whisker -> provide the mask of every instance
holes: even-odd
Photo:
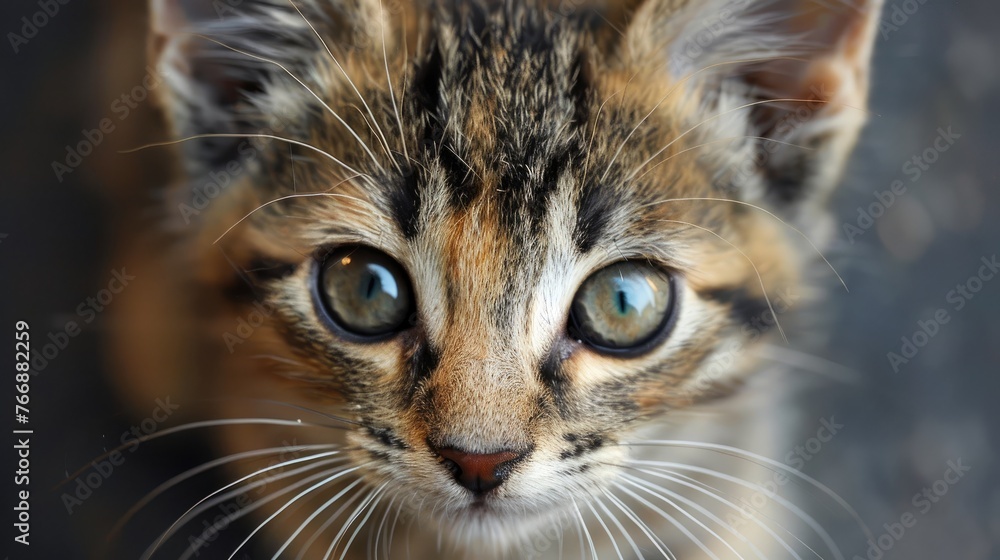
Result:
[[[725,498],[722,492],[695,479],[674,471],[660,468],[651,470],[633,467],[627,467],[643,473],[671,481],[699,492],[717,501],[738,512],[744,512],[734,502]],[[762,522],[754,515],[749,518],[776,540],[786,550],[797,559],[801,560],[800,556],[778,535],[766,524]],[[797,541],[815,555],[822,560],[821,556],[793,533],[782,525],[762,513],[759,513]]]
[[[184,431],[209,427],[216,427],[229,425],[254,424],[335,429],[340,427],[321,424],[270,418],[238,418],[234,419],[223,419],[193,422],[169,428],[135,438],[93,459],[86,465],[80,468],[53,487],[53,490],[57,490],[77,477],[92,467],[93,463],[103,460],[113,453],[156,439]]]
[[[346,533],[354,522],[368,506],[374,498],[384,486],[373,489],[362,499],[362,501],[355,509],[343,524],[331,543],[323,557],[326,560],[330,558],[340,540]]]
[[[276,140],[299,146],[316,152],[336,163],[349,172],[371,181],[371,175],[361,173],[324,150],[302,141],[275,135],[260,133],[207,133],[194,135],[174,140],[149,143],[134,148],[118,151],[122,154],[128,154],[151,148],[169,146],[200,139],[221,138],[258,138]]]
[[[380,541],[383,539],[383,530],[390,513],[393,509],[397,496],[393,495],[388,505],[385,509],[384,513],[375,534],[374,541],[374,549],[369,556],[374,560],[378,560],[378,549]],[[387,556],[389,551],[387,546],[386,551]]]
[[[270,404],[301,411],[320,416],[324,418],[345,424],[356,426],[362,426],[361,422],[344,417],[335,415],[301,405],[272,399],[241,397],[218,397],[214,398],[204,399],[204,402],[229,402],[234,401]],[[347,426],[326,425],[325,427],[332,429],[347,429]]]
[[[618,546],[617,541],[603,519],[598,513],[589,500],[586,504],[607,535],[619,559],[620,560],[625,560]],[[595,560],[597,557],[595,553]]]
[[[606,489],[602,489],[602,493],[629,519],[636,524],[653,545],[663,556],[669,560],[677,560],[677,558],[662,540],[652,532],[648,525],[635,514],[628,505],[623,502]]]
[[[363,479],[359,478],[336,494],[307,517],[299,526],[285,541],[272,557],[272,560],[276,560],[280,558],[282,553],[290,546],[295,539],[308,525],[311,522],[325,510],[338,500],[344,495],[355,487],[363,482]]]
[[[162,493],[179,484],[201,473],[221,465],[249,458],[287,452],[296,452],[304,450],[332,449],[339,446],[332,444],[318,444],[316,445],[284,446],[244,452],[231,455],[210,461],[199,466],[188,470],[166,481],[147,494],[127,511],[122,518],[114,527],[108,537],[109,542],[115,538],[132,517]]]
[[[365,494],[365,488],[362,487],[345,501],[335,512],[330,515],[324,522],[310,537],[300,548],[299,552],[296,556],[296,560],[301,560],[319,537],[323,535],[327,528],[335,521],[357,500]]]
[[[702,143],[685,149],[672,154],[653,165],[640,175],[636,177],[636,181],[640,180],[659,166],[678,156],[696,149],[724,142],[743,139],[767,141],[786,146],[799,148],[808,151],[815,151],[815,149],[802,145],[784,141],[774,140],[766,137],[747,135],[732,136],[720,138]]]
[[[783,347],[765,343],[761,345],[763,351],[760,357],[820,374],[841,382],[858,382],[861,378],[861,372],[825,358],[788,347]]]
[[[815,532],[834,555],[836,560],[844,560],[842,554],[829,534],[813,517],[791,502],[778,494],[774,494],[772,499],[790,512],[794,514]],[[723,480],[759,492],[764,491],[762,486],[745,481],[737,477],[710,469],[676,463],[662,462],[629,461],[633,463],[642,464],[650,463],[656,465],[661,464],[668,467],[695,472]],[[818,556],[814,550],[788,530],[781,527],[812,552]],[[664,468],[656,466],[659,471]]]
[[[636,543],[630,534],[625,528],[617,517],[603,502],[600,498],[595,496],[595,501],[610,519],[629,544],[633,551],[636,559],[644,560],[644,556]]]
[[[680,495],[665,488],[660,487],[642,479],[628,474],[622,474],[623,478],[632,485],[663,501],[693,521],[700,527],[718,540],[738,557],[743,560],[743,556],[736,551],[727,540],[678,505],[672,500],[676,500],[690,507],[732,534],[738,539],[751,547],[758,558],[765,560],[759,549],[741,533],[702,506]],[[796,556],[797,560],[801,559]]]
[[[272,204],[292,199],[320,197],[342,198],[363,203],[366,202],[356,197],[339,193],[322,192],[320,193],[302,193],[283,196],[269,201],[258,206],[252,211],[241,218],[227,229],[217,238],[212,243],[216,244],[230,232],[258,211]],[[354,178],[357,177],[351,177],[340,182],[335,187]]]
[[[373,500],[368,501],[370,505],[366,514],[358,524],[351,536],[348,540],[340,557],[339,560],[344,560],[352,544],[371,516],[376,510],[381,500],[385,496],[381,493],[389,483],[382,483],[384,484],[373,492]]]
[[[807,235],[803,232],[772,212],[760,206],[744,201],[732,199],[707,197],[680,197],[646,204],[641,206],[641,208],[672,202],[685,201],[703,201],[726,202],[740,205],[752,208],[762,212],[773,218],[802,237],[822,259],[836,276],[838,280],[847,292],[849,291],[846,283],[834,266],[830,262],[823,253]]]
[[[579,521],[579,525],[586,537],[590,552],[593,560],[598,560],[597,552],[595,545],[578,504],[575,499],[571,497],[571,500],[574,507],[577,519]],[[583,553],[582,549],[580,553]]]
[[[294,503],[306,495],[327,484],[341,477],[356,471],[363,467],[360,465],[339,471],[332,475],[301,492],[287,502],[275,512],[257,526],[234,550],[227,560],[232,560],[236,555],[250,540],[250,539],[272,520],[283,512]]]
[[[789,474],[806,482],[824,493],[846,511],[855,521],[868,539],[874,540],[874,536],[860,516],[847,502],[828,487],[812,477],[798,470],[777,461],[755,453],[727,445],[679,440],[647,440],[632,442],[624,442],[619,445],[634,446],[670,446],[705,450],[729,454],[739,457],[752,459],[769,466],[784,474]],[[655,466],[658,462],[647,462]]]
[[[711,550],[686,527],[675,518],[667,513],[657,506],[633,492],[619,483],[615,483],[616,487],[630,496],[637,501],[658,514],[670,523],[689,539],[710,558],[714,560],[721,560]],[[678,508],[680,511],[693,519],[690,515]]]
[[[378,136],[380,136],[382,145],[387,155],[393,162],[399,172],[402,173],[398,166],[398,162],[392,157],[388,141],[377,121],[376,117],[370,108],[354,82],[334,54],[326,41],[310,21],[304,14],[294,0],[288,0],[291,5],[296,11],[307,25],[325,49],[330,57],[346,79],[349,84],[364,106],[372,120],[375,127],[378,131]]]
[[[309,471],[313,469],[330,465],[347,460],[341,457],[321,461],[259,480],[242,487],[227,491],[240,483],[270,471],[282,468],[291,464],[317,460],[341,452],[337,451],[324,453],[291,460],[258,470],[235,481],[227,484],[199,500],[174,521],[147,550],[143,557],[145,559],[151,558],[159,547],[190,521],[205,511],[231,498],[250,490]],[[249,512],[280,495],[325,474],[332,471],[325,471],[296,483],[268,498],[248,507]]]
[[[599,124],[600,118],[605,106],[612,98],[621,93],[621,91],[616,91],[609,95],[601,104],[595,118],[589,141],[583,166],[584,170],[583,176],[580,184],[585,185],[590,169],[590,157],[593,152],[593,143],[596,136],[596,130]]]
[[[613,164],[633,135],[660,106],[668,98],[684,83],[695,76],[710,69],[726,65],[741,64],[767,61],[778,60],[792,60],[806,62],[808,61],[804,59],[791,57],[765,57],[760,58],[728,61],[716,63],[706,66],[685,76],[673,85],[667,92],[634,127],[626,136],[614,154],[601,178],[604,181]]]
[[[675,223],[690,226],[709,233],[728,244],[741,254],[749,263],[753,269],[759,281],[763,295],[773,318],[777,329],[787,344],[788,340],[780,323],[764,284],[762,276],[753,260],[741,249],[731,242],[714,231],[710,229],[688,222],[677,220],[658,219],[657,222]]]
[[[719,112],[703,120],[681,133],[638,166],[625,180],[626,182],[630,181],[634,178],[635,174],[639,172],[648,164],[678,141],[690,133],[711,121],[730,113],[756,106],[774,103],[787,103],[791,102],[828,104],[839,105],[865,112],[863,109],[827,100],[788,98],[779,98],[775,99],[768,99],[751,102]]]
[[[371,151],[367,145],[350,125],[316,93],[303,81],[282,64],[277,61],[241,50],[208,36],[195,33],[193,35],[212,42],[237,53],[263,62],[275,65],[282,70],[298,83],[322,105],[326,110],[330,114],[356,139],[362,148],[369,156],[372,161],[378,169],[384,172],[384,168]]]
[[[386,558],[389,559],[391,552],[396,529],[398,525],[400,515],[402,511],[402,507],[397,508],[391,528],[389,532],[388,539],[386,546]]]
[[[383,7],[382,0],[379,0],[379,5],[381,37],[384,64],[385,66],[387,81],[390,97],[399,130],[401,147],[403,148],[405,159],[409,161],[408,151],[406,145],[406,137],[404,133],[400,113],[397,106],[388,64],[385,39],[385,33]]]

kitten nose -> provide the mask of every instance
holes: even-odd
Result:
[[[524,458],[528,453],[520,453],[510,450],[484,454],[465,452],[455,448],[431,448],[443,459],[442,463],[450,471],[457,483],[476,494],[483,494],[492,490],[499,486],[507,479],[514,464]]]

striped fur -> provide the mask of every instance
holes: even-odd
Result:
[[[752,349],[767,328],[746,328],[788,290],[802,296],[801,270],[816,258],[784,219],[817,236],[823,233],[822,207],[863,121],[868,61],[878,2],[736,1],[654,0],[616,7],[472,0],[422,6],[366,0],[259,0],[214,17],[176,0],[156,1],[153,50],[172,86],[162,101],[177,136],[267,134],[270,138],[215,137],[182,143],[183,161],[194,186],[245,154],[249,172],[238,177],[176,236],[175,249],[162,259],[175,274],[172,285],[189,298],[186,324],[200,325],[187,340],[174,341],[194,359],[179,380],[150,381],[146,386],[204,395],[278,399],[357,421],[334,441],[356,447],[352,456],[368,485],[386,484],[396,508],[422,512],[417,523],[440,533],[462,554],[510,554],[537,524],[606,489],[621,476],[626,441],[640,428],[667,435],[674,413],[731,394],[756,367]],[[672,272],[678,280],[679,315],[668,339],[634,359],[604,356],[567,335],[568,309],[577,287],[594,271],[620,260],[647,261]],[[310,292],[317,261],[343,243],[373,246],[398,260],[411,277],[418,306],[410,328],[390,340],[369,344],[346,342],[324,327]],[[484,452],[513,447],[531,451],[509,480],[483,502],[455,485],[428,447],[431,443]],[[272,431],[233,427],[220,440],[220,450],[235,452],[295,441],[330,442],[329,431]],[[254,310],[253,299],[274,312],[230,354],[219,332]],[[725,426],[744,447],[769,446],[777,434],[753,434],[721,419],[702,430],[706,437]],[[210,414],[258,416],[258,404],[238,398],[212,408]],[[307,508],[271,524],[280,543],[306,518]],[[749,349],[721,374],[708,366],[733,346]],[[436,537],[409,536],[419,558],[434,552]],[[686,547],[662,522],[651,523],[669,544]],[[198,189],[176,188],[170,200],[187,205]],[[711,27],[725,8],[734,22]],[[603,540],[600,557],[615,555]],[[774,98],[800,101],[748,104]]]

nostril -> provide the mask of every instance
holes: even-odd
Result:
[[[454,461],[450,459],[443,459],[441,463],[453,476],[458,477],[462,475],[462,471],[458,464]]]
[[[442,459],[441,463],[451,474],[460,485],[473,492],[479,494],[485,493],[498,487],[507,479],[514,464],[523,459],[528,454],[508,450],[492,453],[470,453],[452,447],[444,448],[436,448],[432,446],[432,450]]]

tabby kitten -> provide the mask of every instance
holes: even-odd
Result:
[[[134,251],[136,286],[120,305],[128,326],[117,338],[123,392],[141,403],[166,394],[225,423],[214,430],[231,484],[206,497],[148,550],[152,557],[169,541],[191,542],[187,553],[238,557],[259,546],[283,558],[556,558],[794,558],[841,553],[796,504],[792,488],[811,484],[778,461],[809,422],[784,403],[793,383],[755,358],[763,341],[779,340],[792,323],[788,308],[809,294],[804,274],[822,265],[815,247],[829,231],[824,207],[864,121],[870,59],[880,0],[630,0],[623,3],[463,0],[418,3],[407,0],[152,0],[151,57],[169,84],[161,98],[185,175],[167,193],[168,239]],[[213,550],[194,514],[208,514],[241,491],[252,499],[227,517],[252,520],[238,550]],[[757,500],[774,473],[799,481]]]

